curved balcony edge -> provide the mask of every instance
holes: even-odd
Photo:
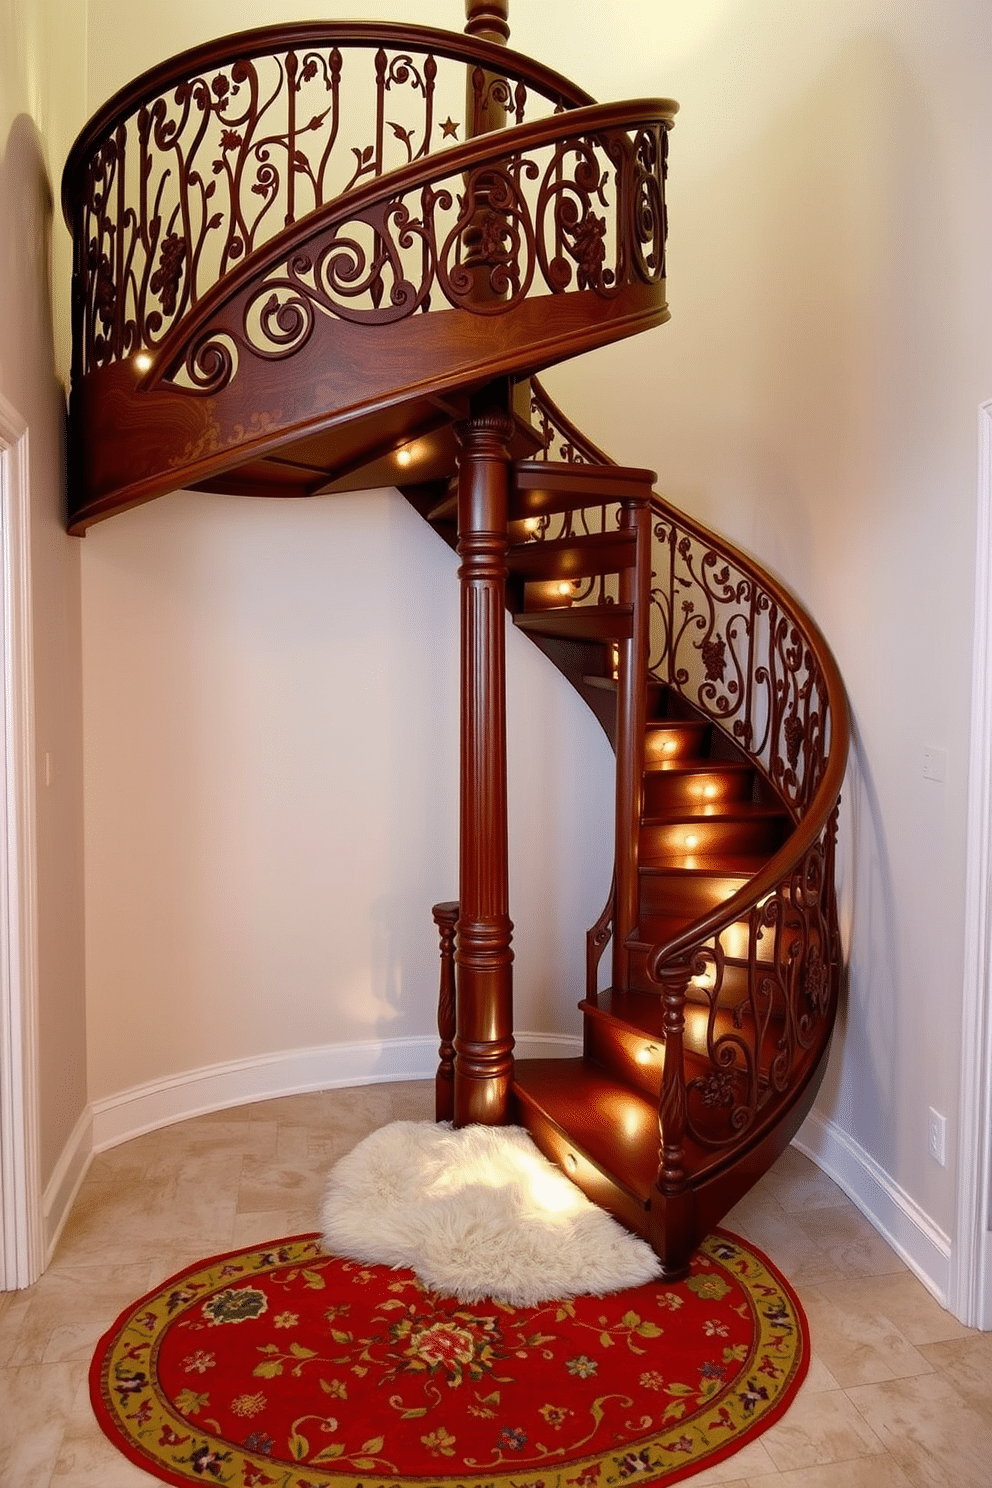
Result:
[[[319,435],[324,442],[308,488],[287,493],[310,495],[427,430],[464,414],[459,398],[503,375],[519,380],[569,357],[665,323],[669,314],[663,282],[628,286],[608,302],[589,290],[528,298],[500,319],[500,349],[494,353],[485,322],[467,311],[447,310],[411,318],[381,331],[323,318],[305,347],[286,362],[260,364],[247,405],[238,382],[207,398],[167,386],[140,391],[141,375],[130,362],[116,363],[87,376],[70,394],[68,531],[79,536],[95,522],[164,494],[220,476]]]

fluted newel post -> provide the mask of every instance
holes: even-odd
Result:
[[[693,1195],[688,1186],[685,1159],[687,1112],[684,1064],[685,1005],[690,976],[686,965],[674,965],[652,973],[661,985],[665,1041],[664,1062],[659,1109],[659,1123],[661,1142],[659,1172],[652,1200],[650,1241],[662,1262],[665,1276],[674,1279],[688,1271],[694,1238]]]
[[[458,546],[461,595],[461,725],[459,914],[455,958],[457,968],[454,1113],[456,1126],[473,1123],[502,1124],[507,1120],[512,1066],[512,926],[508,911],[508,877],[505,717],[505,600],[508,501],[510,474],[509,443],[513,429],[506,387],[501,386],[473,403],[472,417],[459,427]]]
[[[456,1028],[456,1002],[454,956],[454,943],[459,906],[456,901],[444,901],[433,906],[432,915],[439,932],[440,952],[440,971],[437,1022],[439,1037],[439,1062],[435,1080],[435,1118],[437,1122],[452,1121],[454,1114],[454,1040]]]

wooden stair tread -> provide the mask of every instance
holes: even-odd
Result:
[[[657,1175],[660,1143],[656,1101],[620,1083],[583,1059],[516,1060],[513,1086],[515,1094],[551,1122],[565,1137],[567,1142],[640,1205],[646,1206]],[[614,1139],[619,1127],[625,1136],[622,1146]]]
[[[568,490],[575,492],[594,491],[597,504],[603,499],[612,503],[639,491],[652,492],[658,475],[655,471],[642,467],[627,467],[615,464],[576,463],[536,459],[532,460],[520,459],[515,468],[515,486],[520,491]]]
[[[554,637],[608,640],[628,638],[632,632],[633,615],[631,605],[580,605],[519,613],[513,617],[515,626],[524,631]]]
[[[669,944],[691,925],[694,921],[675,916],[654,916],[650,920],[651,929],[646,933],[645,923],[638,927],[626,943],[628,951],[645,955],[659,947]],[[736,957],[725,953],[723,964],[746,970],[748,965],[746,957]]]
[[[635,988],[608,988],[599,991],[594,999],[585,999],[578,1004],[584,1015],[610,1020],[632,1033],[655,1042],[664,1043],[664,1006],[660,987],[656,992]],[[732,1012],[743,998],[739,995],[732,1001],[718,1004],[719,1032],[729,1031]],[[747,970],[746,966],[739,963],[729,968],[737,981]],[[708,1001],[690,1003],[692,1011],[708,1007]]]
[[[667,773],[691,775],[705,775],[716,774],[732,776],[753,775],[753,767],[745,762],[735,761],[714,760],[706,756],[682,756],[647,763],[645,768],[646,772],[661,771]]]
[[[662,812],[652,812],[641,817],[641,826],[690,826],[695,822],[704,821],[710,825],[724,821],[728,823],[790,821],[789,814],[779,807],[756,802],[726,802],[714,801]]]
[[[634,564],[636,556],[636,539],[632,533],[618,530],[601,533],[583,534],[545,541],[532,541],[511,547],[506,557],[509,573],[523,577],[570,579],[617,572]]]
[[[670,877],[674,880],[711,877],[731,879],[736,878],[745,883],[759,871],[768,860],[768,855],[725,855],[701,854],[692,856],[691,863],[645,864],[640,867],[640,874],[655,878]]]

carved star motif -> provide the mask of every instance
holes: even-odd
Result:
[[[452,120],[450,117],[442,124],[442,137],[446,139],[449,138],[457,138],[458,123]]]

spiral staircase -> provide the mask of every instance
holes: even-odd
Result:
[[[827,645],[795,599],[749,558],[654,495],[652,472],[615,466],[555,408],[536,378],[544,367],[665,322],[665,185],[668,136],[677,106],[663,99],[600,105],[566,79],[507,48],[506,0],[468,0],[465,35],[400,24],[314,22],[253,31],[205,45],[142,76],[99,111],[74,146],[63,177],[63,206],[74,240],[70,532],[176,488],[283,497],[397,486],[461,557],[461,810],[458,900],[433,907],[441,944],[439,1120],[525,1123],[540,1146],[597,1201],[651,1241],[671,1277],[683,1273],[696,1243],[775,1160],[809,1109],[825,1066],[841,978],[833,871],[836,815],[849,738],[845,695]],[[609,735],[617,756],[615,866],[606,906],[588,936],[583,997],[584,1053],[574,1060],[514,1060],[506,812],[504,641],[507,611],[581,693]]]

